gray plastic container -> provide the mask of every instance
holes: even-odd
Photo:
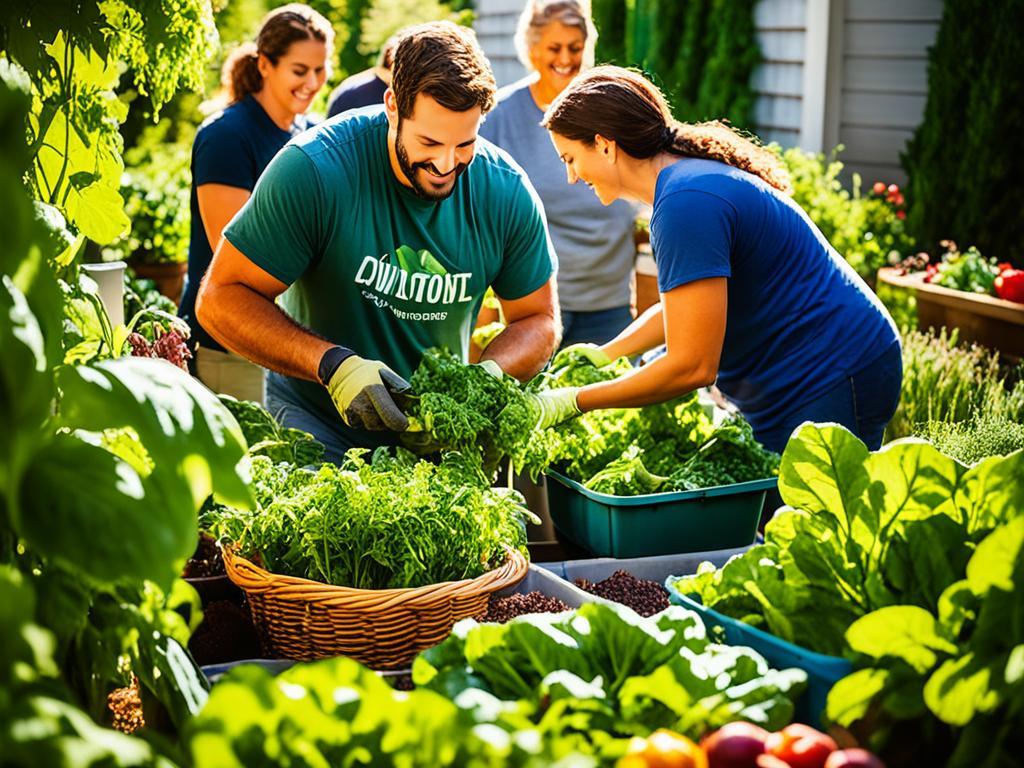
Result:
[[[600,581],[610,576],[617,570],[626,570],[638,578],[651,580],[663,585],[667,576],[677,576],[693,574],[702,562],[709,561],[719,569],[732,557],[746,552],[750,546],[736,548],[702,552],[626,559],[612,558],[602,558],[540,563],[539,566],[550,571],[562,579],[566,580],[573,589],[577,589],[573,583],[576,579],[585,579],[592,582]],[[584,592],[591,600],[596,597]]]

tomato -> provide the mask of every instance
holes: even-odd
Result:
[[[703,750],[696,744],[686,737],[666,729],[659,729],[645,739],[638,737],[631,739],[625,756],[618,761],[617,768],[708,768],[707,758]]]
[[[709,768],[755,768],[756,758],[765,751],[765,742],[770,734],[764,729],[751,723],[743,722],[734,722],[726,725],[702,740],[701,745],[707,755]]]
[[[803,724],[794,723],[775,733],[771,734],[766,742],[766,752],[783,760],[793,768],[824,768],[825,763],[830,754],[838,749],[836,742],[829,736]]]
[[[757,768],[793,768],[788,763],[780,758],[770,754],[767,753],[757,756],[756,761]]]
[[[884,182],[878,181],[873,186],[873,194],[880,196],[886,193],[886,186]]]

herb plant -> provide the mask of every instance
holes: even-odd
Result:
[[[201,524],[212,533],[233,540],[248,556],[259,554],[268,570],[342,586],[371,589],[415,587],[478,576],[504,562],[509,547],[525,549],[525,521],[532,518],[517,491],[488,488],[477,467],[458,453],[450,452],[437,464],[417,459],[405,450],[378,449],[368,461],[366,450],[351,449],[342,465],[324,464],[315,472],[278,464],[263,455],[252,459],[257,510],[251,513],[218,506],[205,515]]]

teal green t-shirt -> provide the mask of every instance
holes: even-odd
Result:
[[[426,348],[442,345],[466,358],[473,325],[487,287],[492,285],[499,298],[518,300],[544,285],[556,269],[540,201],[519,167],[505,153],[479,137],[474,158],[447,199],[437,202],[423,200],[396,179],[387,152],[388,123],[381,107],[373,107],[341,115],[292,139],[273,159],[260,178],[250,199],[225,229],[224,236],[251,261],[289,286],[278,302],[298,322],[332,342],[348,347],[363,357],[380,360],[408,379]],[[277,390],[298,404],[342,425],[330,397],[319,384],[271,374]]]

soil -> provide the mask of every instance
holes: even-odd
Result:
[[[639,579],[624,570],[618,570],[609,577],[595,584],[584,579],[577,579],[575,583],[580,588],[594,595],[626,605],[642,616],[647,617],[663,610],[669,606],[668,592],[662,585],[654,581]]]
[[[526,594],[514,594],[506,597],[490,596],[487,613],[479,620],[483,622],[498,623],[505,623],[518,616],[536,613],[556,613],[569,610],[569,606],[559,599],[550,597],[539,591],[534,591]]]
[[[222,600],[209,603],[204,609],[203,620],[190,639],[189,649],[196,661],[200,666],[261,657],[259,638],[246,607],[241,607],[229,601]]]
[[[187,562],[182,575],[186,578],[196,578],[216,576],[226,574],[221,552],[214,539],[207,534],[201,533],[199,539],[196,551]]]

